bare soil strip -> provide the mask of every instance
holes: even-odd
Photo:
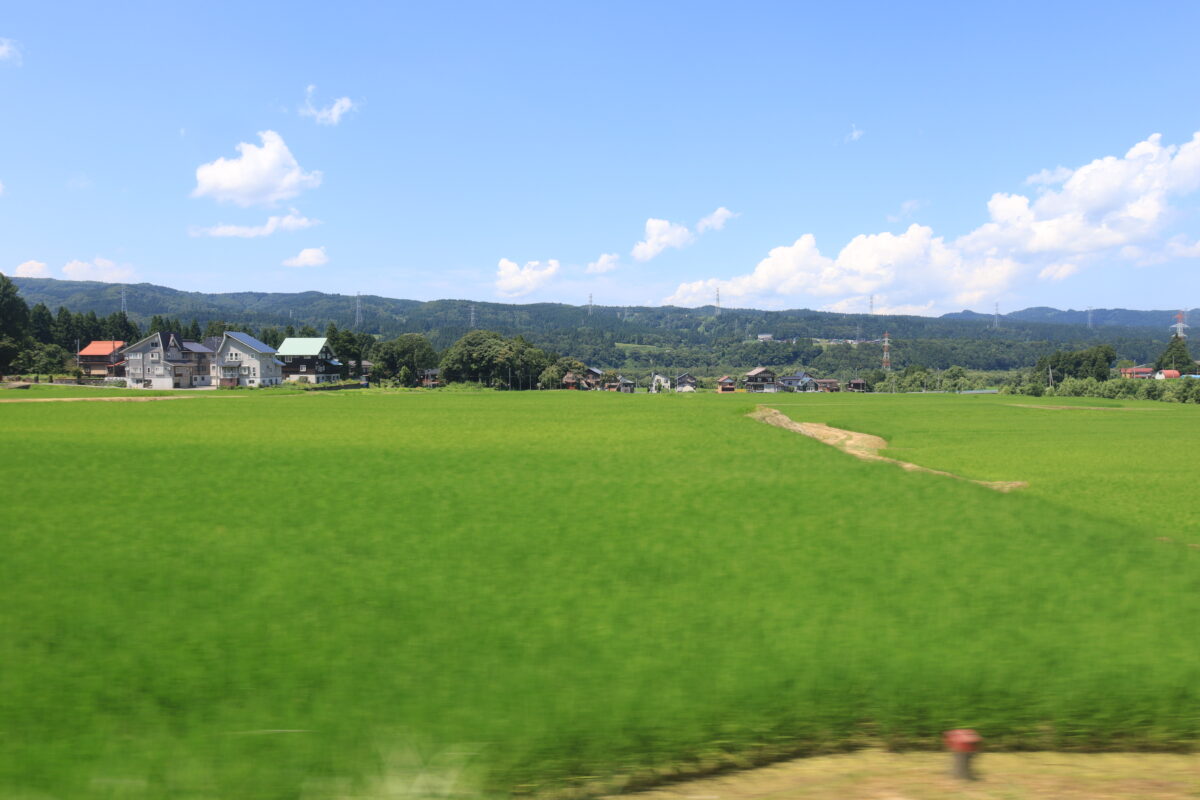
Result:
[[[52,398],[32,398],[0,399],[0,403],[41,403],[64,402],[144,402],[168,400],[193,399],[190,395],[172,395],[170,396],[133,397],[126,396],[116,397],[74,397]],[[231,399],[237,396],[227,396]]]
[[[1007,493],[1016,489],[1028,487],[1028,483],[1023,481],[985,481],[966,478],[962,476],[879,455],[879,451],[888,447],[886,440],[873,435],[839,429],[820,423],[795,422],[775,409],[760,405],[750,416],[756,420],[801,434],[837,448],[861,460],[882,462],[894,464],[908,471],[929,473],[971,482],[998,491]]]
[[[982,753],[977,759],[976,770],[979,780],[967,784],[949,777],[949,755],[941,753],[892,753],[881,750],[866,750],[848,754],[797,759],[766,767],[680,783],[637,794],[639,800],[779,800],[827,798],[841,800],[1047,800],[1114,800],[1118,798],[1151,798],[1155,800],[1194,800],[1200,787],[1200,755],[1108,753],[1096,754],[1043,752],[1029,753]]]

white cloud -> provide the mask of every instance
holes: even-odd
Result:
[[[1062,280],[1076,273],[1079,268],[1077,264],[1066,262],[1053,263],[1046,266],[1040,271],[1038,277],[1045,280]]]
[[[281,216],[271,215],[264,224],[256,226],[243,226],[220,223],[215,226],[204,228],[194,228],[189,231],[191,236],[254,238],[269,236],[277,231],[289,232],[306,229],[318,225],[320,221],[301,216],[296,209],[291,209],[287,215]]]
[[[301,116],[313,117],[318,124],[336,126],[344,114],[357,109],[356,104],[348,97],[337,98],[332,104],[324,108],[315,107],[312,101],[316,88],[313,84],[306,88],[305,104],[299,110]]]
[[[235,159],[219,158],[196,169],[197,184],[192,193],[193,197],[209,196],[220,202],[230,202],[243,207],[255,205],[274,206],[279,202],[296,196],[306,189],[320,186],[322,175],[320,171],[304,172],[278,133],[269,130],[258,133],[262,142],[261,146],[243,142],[236,147],[240,155]]]
[[[791,244],[775,248],[750,273],[727,279],[711,279],[681,284],[666,302],[687,305],[708,303],[718,287],[725,300],[769,304],[794,303],[797,297],[850,296],[887,291],[896,298],[892,306],[948,309],[978,303],[1035,276],[1059,281],[1098,261],[1149,264],[1179,258],[1200,257],[1200,250],[1185,237],[1163,238],[1170,224],[1179,216],[1171,201],[1200,189],[1200,137],[1200,133],[1181,146],[1165,146],[1157,133],[1132,147],[1123,157],[1108,156],[1075,169],[1042,170],[1029,180],[1044,187],[1061,180],[1061,188],[1044,188],[1034,200],[1021,194],[995,193],[987,203],[988,221],[958,239],[946,240],[927,227],[913,224],[903,234],[864,234],[853,238],[833,259],[821,253],[810,233]]]
[[[0,195],[3,195],[4,191],[4,186],[3,182],[0,182]]]
[[[893,223],[897,223],[909,218],[922,207],[922,203],[914,199],[910,199],[902,203],[898,212],[894,214],[890,214],[886,216],[887,221]]]
[[[559,271],[559,261],[552,259],[548,260],[543,268],[540,261],[527,262],[523,267],[508,259],[501,258],[498,264],[495,285],[496,292],[505,297],[517,297],[530,293],[543,285]]]
[[[1025,185],[1057,185],[1062,183],[1071,177],[1074,171],[1063,166],[1059,166],[1052,170],[1048,169],[1043,169],[1037,173],[1029,176],[1025,179]]]
[[[22,55],[17,43],[13,40],[5,38],[0,38],[0,62],[9,62],[17,66],[22,65]]]
[[[30,260],[20,264],[16,267],[14,275],[18,277],[43,278],[50,277],[46,263],[34,260]]]
[[[638,261],[647,261],[653,258],[669,247],[674,248],[682,248],[694,241],[694,236],[686,226],[672,223],[666,220],[651,218],[645,222],[645,238],[634,246],[632,253],[633,258]]]
[[[133,269],[126,265],[119,265],[112,261],[101,257],[97,257],[89,262],[73,260],[63,266],[62,271],[67,278],[73,280],[106,282],[111,283],[124,282],[133,279],[135,274]]]
[[[586,272],[594,274],[605,273],[616,269],[619,265],[619,254],[612,253],[610,254],[603,254],[594,262],[590,262],[586,268]]]
[[[719,231],[723,229],[727,221],[739,215],[722,206],[700,220],[696,226],[696,232],[702,234],[710,230]]]
[[[286,259],[282,262],[282,266],[293,267],[316,267],[326,265],[329,260],[324,246],[316,248],[306,248],[301,250],[296,256]]]
[[[865,135],[865,131],[857,128],[856,124],[852,123],[850,132],[846,134],[844,142],[855,142],[861,139]]]

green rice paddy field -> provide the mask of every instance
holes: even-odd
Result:
[[[884,436],[893,457],[979,479],[1029,481],[1028,488],[1006,495],[963,481],[860,461],[816,441],[746,418],[758,397],[550,393],[390,393],[367,391],[310,394],[213,392],[173,402],[0,403],[0,797],[347,798],[549,792],[750,754],[821,752],[867,743],[933,748],[946,727],[977,727],[993,748],[1190,750],[1200,739],[1200,517],[1195,476],[1200,407],[1157,403],[971,396],[778,395],[765,401],[794,418]],[[1,399],[86,393],[37,387]]]

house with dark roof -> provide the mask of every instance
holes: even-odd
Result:
[[[847,382],[847,391],[852,392],[867,392],[870,390],[866,381],[861,378],[855,378]]]
[[[283,362],[283,380],[310,383],[334,382],[339,379],[342,365],[329,345],[328,339],[324,337],[288,337],[281,344],[277,351],[277,358]]]
[[[796,373],[778,378],[778,383],[784,391],[795,392],[814,392],[818,390],[815,380],[811,374],[803,371],[797,371]]]
[[[440,368],[432,368],[422,370],[421,377],[421,386],[425,388],[436,388],[442,385],[440,378]]]
[[[211,377],[214,384],[223,387],[248,386],[272,386],[282,383],[284,362],[278,359],[275,349],[246,333],[226,331],[215,350],[211,366]]]
[[[747,392],[764,393],[771,393],[778,392],[780,388],[776,380],[776,374],[767,367],[757,367],[744,375],[744,385]]]
[[[695,392],[697,388],[697,379],[686,372],[675,378],[675,392]]]
[[[818,387],[818,391],[827,392],[841,392],[841,386],[839,381],[835,379],[816,379],[816,383]]]
[[[126,341],[112,340],[97,340],[91,342],[80,351],[77,356],[79,366],[84,375],[90,377],[124,377],[124,359],[120,352],[126,345]]]
[[[157,332],[119,351],[125,362],[126,382],[132,388],[167,389],[197,388],[210,385],[210,365],[213,353],[212,349],[201,343],[183,339],[177,332]]]

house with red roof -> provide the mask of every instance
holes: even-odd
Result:
[[[125,377],[125,362],[120,350],[125,347],[126,342],[117,340],[97,340],[91,342],[77,354],[80,368],[86,377]]]
[[[1154,379],[1159,380],[1178,379],[1181,375],[1180,371],[1171,369],[1160,370],[1154,374]]]

